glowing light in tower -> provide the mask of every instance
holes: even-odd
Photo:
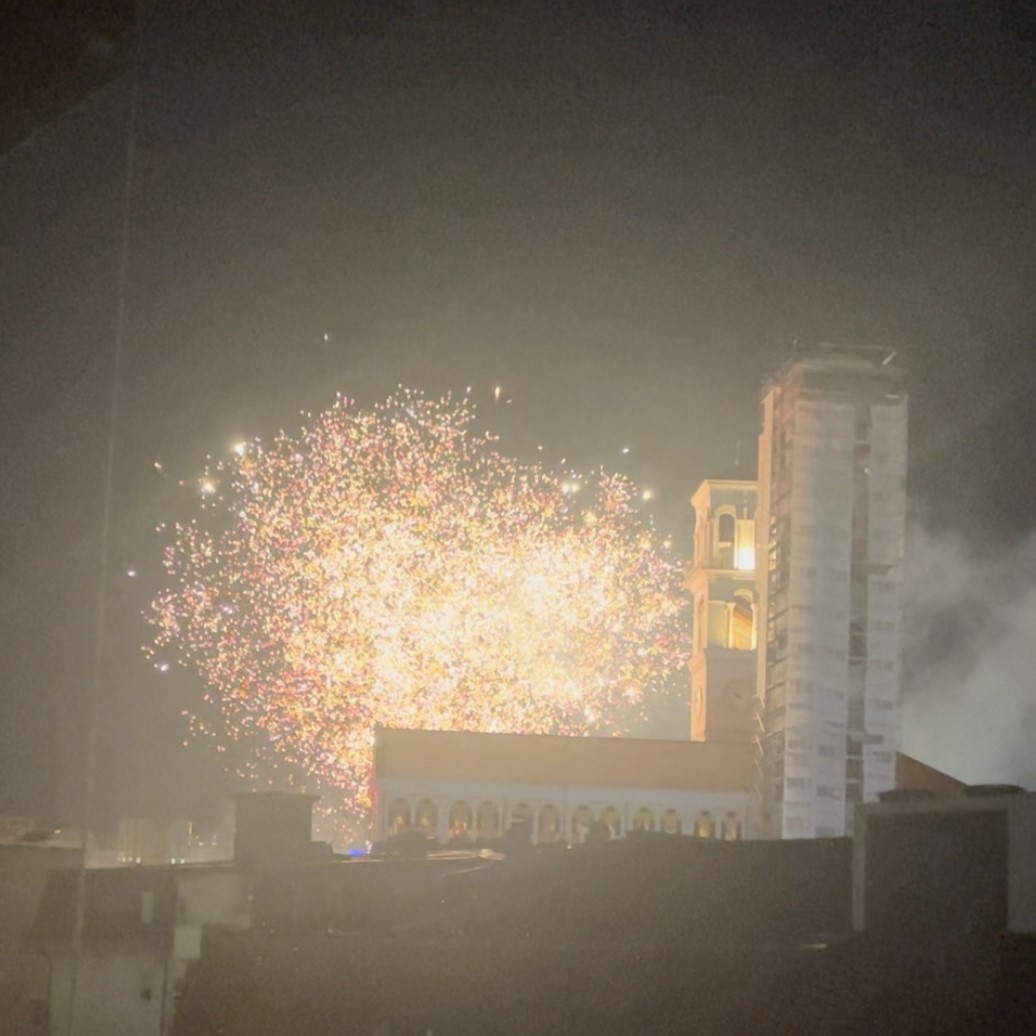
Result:
[[[735,568],[742,571],[753,571],[755,568],[755,551],[754,544],[749,543],[740,545],[737,550],[735,558]]]
[[[253,441],[204,474],[199,515],[176,529],[165,556],[170,585],[155,598],[150,615],[156,636],[148,649],[157,662],[174,654],[208,684],[207,706],[195,710],[193,728],[246,746],[259,766],[285,766],[326,787],[341,788],[350,809],[364,811],[375,726],[582,734],[623,731],[650,694],[683,669],[688,653],[680,564],[643,515],[636,486],[622,476],[560,477],[500,455],[492,438],[473,432],[473,404],[402,391],[367,412],[342,397],[295,437],[283,433],[268,445]]]

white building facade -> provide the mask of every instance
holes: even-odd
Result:
[[[764,390],[759,451],[757,546],[761,630],[756,689],[761,719],[761,828],[772,837],[805,838],[851,834],[853,805],[894,787],[898,741],[902,569],[906,496],[907,403],[892,351],[877,348],[822,346],[795,356]]]
[[[375,841],[386,841],[409,830],[419,830],[441,843],[460,845],[494,841],[520,824],[536,844],[559,843],[580,844],[595,830],[604,837],[619,838],[639,831],[732,840],[744,838],[750,783],[751,752],[744,746],[618,738],[596,738],[379,729],[375,752]]]

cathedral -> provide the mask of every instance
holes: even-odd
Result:
[[[518,828],[538,843],[580,843],[592,836],[615,838],[646,831],[713,839],[834,837],[851,834],[855,806],[898,788],[951,796],[962,789],[960,782],[898,752],[901,592],[906,502],[906,398],[892,350],[824,345],[797,351],[763,389],[757,479],[707,479],[690,498],[695,514],[694,553],[687,580],[692,606],[690,731],[684,740],[379,730],[375,748],[375,838],[381,841],[412,829],[453,845],[489,841]]]

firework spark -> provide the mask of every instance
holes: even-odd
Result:
[[[171,651],[207,682],[219,737],[249,740],[266,756],[343,791],[350,810],[365,810],[375,726],[580,734],[622,731],[639,705],[685,664],[687,648],[679,570],[636,505],[639,495],[634,484],[619,476],[560,476],[502,457],[490,436],[473,432],[474,405],[403,390],[368,412],[341,398],[295,438],[283,433],[269,445],[242,443],[200,480],[201,512],[192,522],[178,525],[165,557],[171,585],[154,600],[150,617],[156,632],[149,650],[158,663]]]

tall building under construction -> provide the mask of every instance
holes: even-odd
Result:
[[[757,678],[760,792],[760,835],[781,838],[804,838],[843,835],[851,829],[854,803],[895,787],[899,723],[901,596],[907,455],[907,402],[894,352],[886,348],[822,346],[796,352],[764,389],[759,447],[757,544],[760,644]]]

